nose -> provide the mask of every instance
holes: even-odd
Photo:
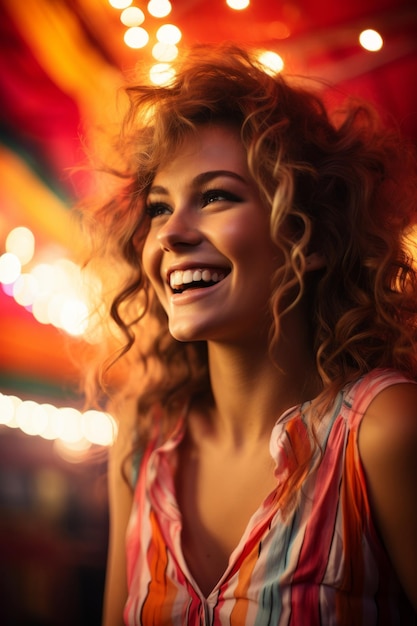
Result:
[[[183,212],[176,210],[168,216],[163,225],[161,226],[157,235],[158,242],[163,250],[168,251],[183,247],[196,246],[201,242],[202,236],[198,226],[197,220],[188,212]]]

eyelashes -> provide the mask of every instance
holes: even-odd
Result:
[[[210,189],[198,195],[197,202],[199,207],[203,208],[207,206],[218,202],[233,203],[237,203],[242,202],[242,198],[231,192],[221,189]],[[158,201],[148,203],[145,210],[147,215],[151,218],[154,218],[163,215],[171,214],[173,211],[170,205],[167,203]]]
[[[171,213],[171,209],[167,204],[159,202],[151,202],[153,203],[148,203],[145,209],[146,214],[152,219],[161,215],[167,214]]]
[[[242,201],[240,197],[231,192],[220,189],[212,189],[205,191],[202,195],[202,201],[203,207],[211,203],[218,201],[234,202],[237,203]]]

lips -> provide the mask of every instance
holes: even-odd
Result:
[[[172,290],[176,293],[181,293],[188,289],[209,287],[223,280],[229,272],[225,269],[201,268],[191,268],[189,269],[172,271],[169,275],[169,283]]]

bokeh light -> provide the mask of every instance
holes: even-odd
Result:
[[[0,424],[10,426],[8,427],[17,426],[16,419],[16,409],[20,403],[16,402],[17,398],[14,396],[7,396],[0,393]]]
[[[59,317],[59,327],[66,331],[69,334],[75,336],[81,336],[86,330],[88,326],[88,319],[89,311],[86,303],[75,297],[73,298],[67,298],[62,304]]]
[[[128,7],[132,4],[132,0],[109,0],[109,4],[114,8],[119,9],[124,9]]]
[[[382,48],[383,44],[383,40],[380,34],[376,31],[372,29],[366,29],[360,33],[359,38],[360,43],[363,48],[369,51],[378,51]]]
[[[264,67],[267,73],[276,74],[282,71],[284,67],[284,61],[280,55],[272,51],[265,51],[260,53],[258,58],[260,62]]]
[[[42,431],[46,429],[48,420],[48,417],[46,413],[36,402],[29,400],[22,402],[16,410],[16,420],[19,428],[25,433],[29,435],[40,435]]]
[[[150,78],[153,83],[157,85],[163,85],[168,83],[172,80],[175,75],[175,71],[171,65],[167,63],[160,63],[153,65],[150,69]]]
[[[8,251],[0,256],[0,283],[4,292],[22,306],[31,311],[35,319],[42,324],[51,324],[73,336],[79,337],[84,336],[89,343],[97,343],[103,339],[102,332],[98,332],[99,324],[97,311],[93,316],[92,312],[96,304],[91,301],[101,294],[101,283],[92,274],[82,270],[78,265],[66,258],[58,258],[51,262],[39,262],[31,265],[26,272],[22,273],[22,262],[31,258],[35,247],[35,239],[30,230],[23,227],[17,227],[10,232],[6,239]],[[31,253],[24,256],[24,250]]]
[[[159,42],[166,44],[177,44],[181,40],[182,36],[181,30],[176,26],[172,24],[164,24],[157,30],[156,37]]]
[[[162,18],[168,16],[172,9],[172,6],[169,0],[149,0],[147,7],[149,14],[156,18]]]
[[[173,44],[169,44],[158,42],[153,46],[152,53],[153,57],[158,61],[168,63],[174,60],[178,55],[178,48]]]
[[[7,252],[12,253],[19,258],[22,265],[29,263],[33,258],[35,250],[35,238],[32,232],[29,228],[23,226],[19,226],[10,231],[6,239],[5,247]]]
[[[7,285],[15,282],[19,276],[21,272],[21,263],[18,257],[14,254],[10,252],[6,252],[0,256],[0,282]]]
[[[139,26],[134,26],[127,29],[124,36],[124,40],[127,46],[133,49],[137,49],[142,48],[146,46],[149,40],[149,35],[147,31],[143,28]]]
[[[120,14],[120,19],[123,24],[128,27],[140,26],[145,20],[145,16],[142,10],[137,7],[128,7]]]
[[[89,410],[82,412],[72,407],[56,407],[48,403],[38,403],[32,400],[23,400],[15,396],[0,393],[0,426],[19,429],[26,434],[32,436],[39,436],[48,440],[59,441],[58,447],[61,451],[65,448],[69,448],[72,461],[75,450],[84,452],[92,446],[109,447],[113,442],[117,434],[117,425],[114,419],[109,413],[96,410]]]
[[[110,414],[101,412],[96,410],[88,410],[82,416],[82,428],[85,438],[92,443],[97,445],[106,446],[115,439],[116,425],[114,420]]]
[[[36,278],[33,275],[24,273],[20,275],[14,283],[12,293],[14,298],[16,302],[22,306],[27,307],[33,305],[38,293],[38,286]]]
[[[247,0],[226,0],[226,4],[231,8],[235,10],[242,10],[248,7],[251,1]]]

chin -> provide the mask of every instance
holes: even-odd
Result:
[[[169,331],[172,337],[176,340],[180,342],[184,342],[205,341],[208,339],[207,332],[204,332],[202,328],[198,328],[194,325],[175,325],[171,324],[173,325],[169,325]]]
[[[174,327],[170,325],[169,327],[169,331],[172,337],[176,340],[180,342],[184,342],[193,341],[195,333],[191,332],[189,328]]]

